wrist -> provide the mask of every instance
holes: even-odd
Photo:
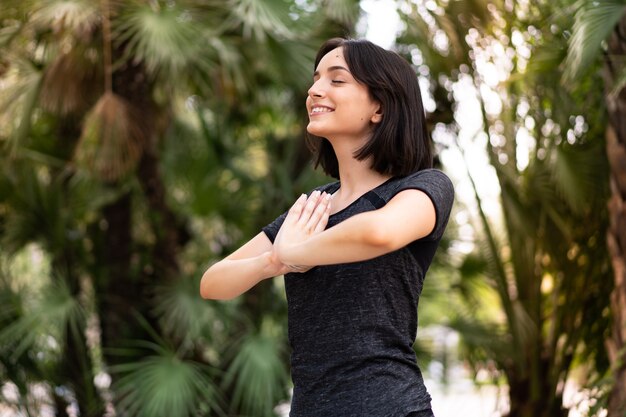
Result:
[[[280,261],[274,249],[273,251],[268,251],[260,255],[258,258],[261,263],[261,270],[263,275],[260,279],[265,279],[274,277],[285,273],[285,268],[284,264]]]
[[[299,265],[304,264],[303,260],[299,259],[298,252],[299,246],[302,244],[293,244],[291,245],[281,245],[276,251],[277,258],[280,263],[287,265]]]

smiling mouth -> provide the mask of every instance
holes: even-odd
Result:
[[[326,107],[313,107],[310,113],[311,115],[315,115],[329,113],[334,111],[333,109]]]

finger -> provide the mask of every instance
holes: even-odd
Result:
[[[304,205],[304,206],[300,215],[300,222],[303,226],[307,224],[311,217],[314,211],[318,204],[321,193],[319,191],[315,190],[309,197]]]
[[[330,202],[330,198],[328,194],[324,193],[320,197],[319,201],[317,205],[305,227],[306,230],[313,232],[316,228],[318,224],[323,217],[327,210],[327,208]]]
[[[320,219],[317,224],[313,230],[313,233],[319,233],[325,230],[330,216],[331,208],[330,199],[330,195],[328,195],[328,204],[326,204],[326,207]]]
[[[307,198],[306,194],[301,194],[301,195],[294,203],[290,209],[287,216],[287,219],[293,220],[297,221],[300,217],[305,203],[307,199]]]

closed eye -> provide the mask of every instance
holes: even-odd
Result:
[[[334,84],[341,84],[345,83],[345,81],[337,80],[332,80],[330,81]]]

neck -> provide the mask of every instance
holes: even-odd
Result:
[[[371,162],[369,158],[364,160],[358,160],[354,157],[354,153],[357,148],[353,146],[344,146],[333,144],[333,148],[337,157],[341,187],[337,192],[341,197],[341,199],[351,199],[351,197],[357,197],[374,188],[389,179],[392,175],[387,175],[381,174],[371,168]]]

